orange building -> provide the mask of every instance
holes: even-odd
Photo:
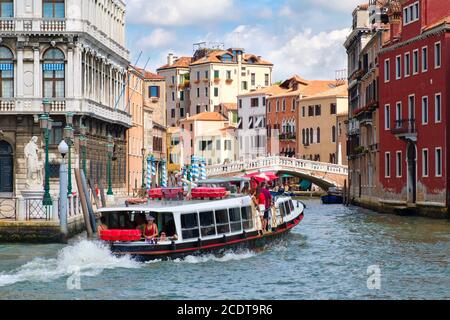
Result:
[[[285,91],[267,98],[267,109],[266,114],[268,134],[268,139],[267,152],[271,155],[277,155],[290,157],[294,157],[298,156],[297,143],[297,110],[300,99],[328,90],[335,85],[335,80],[306,80],[296,75],[291,78],[283,82],[280,86]]]
[[[126,102],[132,118],[132,127],[128,130],[126,139],[127,143],[127,190],[128,194],[136,194],[145,182],[145,175],[144,171],[145,167],[143,163],[146,152],[144,148],[144,95],[144,75],[141,69],[130,66],[128,72],[128,83],[126,89]]]

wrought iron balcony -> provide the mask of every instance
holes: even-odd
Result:
[[[415,141],[416,139],[417,134],[415,121],[414,117],[410,119],[400,119],[395,121],[395,126],[391,130],[391,132],[399,138],[409,139]]]

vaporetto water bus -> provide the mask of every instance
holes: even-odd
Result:
[[[253,249],[262,247],[275,240],[283,237],[301,222],[304,216],[304,204],[289,197],[279,197],[275,199],[276,218],[272,219],[271,231],[263,234],[256,229],[257,212],[249,196],[235,195],[227,195],[224,199],[210,200],[212,199],[172,201],[150,201],[148,204],[105,208],[99,210],[109,229],[101,234],[101,239],[108,242],[113,253],[117,255],[129,255],[140,261],[176,259],[191,255],[199,255],[209,253],[220,254],[226,250],[235,249]],[[141,240],[141,234],[136,229],[139,221],[150,219],[154,219],[161,233],[164,232],[167,238],[156,241]]]

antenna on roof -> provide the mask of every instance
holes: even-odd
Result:
[[[347,76],[347,69],[344,68],[344,69],[335,70],[335,81],[336,81],[335,85],[338,86],[345,84]]]

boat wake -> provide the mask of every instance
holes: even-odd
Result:
[[[222,262],[235,261],[247,259],[251,258],[257,255],[258,253],[247,250],[243,251],[228,251],[221,255],[208,254],[206,255],[192,256],[194,255],[187,256],[181,259],[176,259],[172,261],[179,263],[197,264],[211,262],[211,261],[218,262]]]
[[[81,276],[86,276],[90,277],[98,275],[105,269],[126,268],[138,268],[142,265],[133,260],[129,256],[117,257],[112,254],[107,246],[97,241],[80,240],[72,245],[63,248],[58,254],[56,258],[48,259],[37,258],[8,273],[0,273],[0,287],[6,286],[21,282],[50,282],[66,276],[70,276],[76,272]]]

